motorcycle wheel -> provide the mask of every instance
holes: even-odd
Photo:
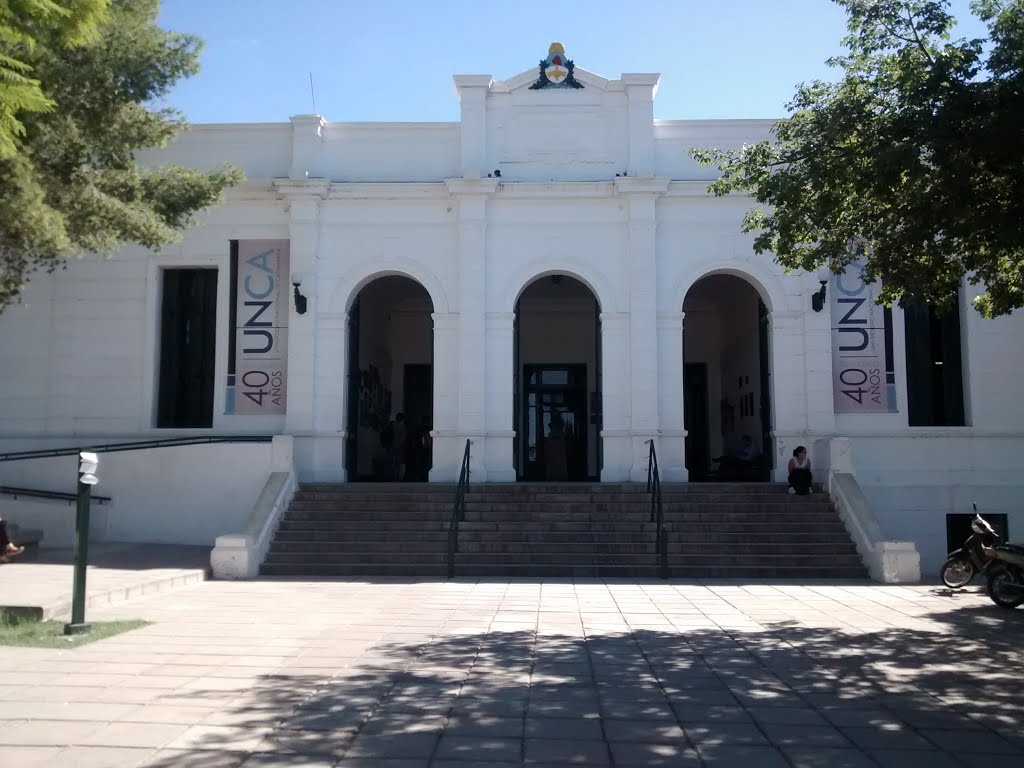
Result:
[[[943,565],[940,571],[940,579],[944,585],[952,589],[957,589],[966,586],[973,578],[975,574],[975,570],[972,563],[959,558],[950,558]]]
[[[990,598],[995,604],[1003,608],[1012,609],[1024,603],[1024,593],[1019,589],[1007,586],[1007,583],[1015,583],[1014,576],[1010,571],[1004,568],[999,568],[989,575],[987,586],[987,591]]]

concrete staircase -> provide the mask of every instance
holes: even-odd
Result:
[[[785,485],[770,483],[693,483],[664,485],[662,495],[668,538],[670,576],[682,578],[787,578],[807,579],[868,578],[868,572],[827,494],[819,492],[806,496],[789,495]]]
[[[642,484],[559,483],[473,484],[466,496],[466,519],[461,524],[455,574],[460,577],[513,577],[518,576],[656,578],[655,525],[649,522],[650,498]],[[760,483],[738,484],[665,484],[662,494],[669,541],[670,576],[686,578],[867,578],[867,572],[827,496],[794,497],[787,494],[784,486]],[[448,527],[455,487],[449,484],[362,484],[302,486],[284,518],[260,572],[266,575],[321,577],[446,577]]]

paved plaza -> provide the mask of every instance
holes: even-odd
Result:
[[[1024,610],[1002,612],[977,589],[954,595],[940,588],[842,584],[762,584],[529,580],[480,582],[314,582],[264,580],[253,582],[207,582],[94,608],[89,619],[145,618],[153,625],[74,650],[0,648],[0,766],[246,766],[375,766],[379,768],[471,768],[475,766],[773,766],[933,768],[1024,764]]]

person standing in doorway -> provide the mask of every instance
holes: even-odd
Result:
[[[812,477],[810,463],[805,446],[799,446],[793,451],[793,455],[788,464],[788,476],[790,487],[789,494],[806,495],[812,492]]]

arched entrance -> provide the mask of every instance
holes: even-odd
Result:
[[[689,480],[768,480],[771,472],[772,453],[770,439],[771,428],[770,371],[767,309],[757,290],[743,278],[726,274],[714,274],[698,280],[686,294],[684,301],[684,420],[687,433],[685,451]]]
[[[518,480],[551,482],[596,480],[600,477],[601,377],[599,304],[593,292],[579,280],[561,273],[535,279],[521,293],[516,303],[514,342],[514,409],[516,428],[514,455],[516,473]]]
[[[349,480],[398,481],[426,481],[431,463],[429,433],[433,419],[433,343],[432,302],[426,289],[414,279],[401,276],[384,276],[372,280],[359,291],[349,310],[349,328],[348,393],[346,469]]]

